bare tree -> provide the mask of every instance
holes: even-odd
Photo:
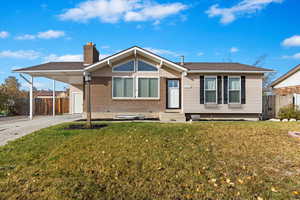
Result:
[[[271,90],[270,84],[272,83],[276,76],[276,72],[269,72],[265,74],[263,78],[263,90],[264,94],[266,92],[270,92]],[[267,54],[262,54],[264,55],[259,56],[255,61],[253,64],[253,66],[260,66],[260,68],[263,64],[264,66],[265,61],[268,56]]]
[[[268,55],[266,54],[262,54],[264,55],[259,56],[255,61],[253,64],[253,66],[262,66],[264,63]]]

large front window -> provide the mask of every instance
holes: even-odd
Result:
[[[229,99],[229,103],[238,103],[236,104],[240,103],[241,97],[241,81],[240,77],[229,77],[229,88],[228,86],[229,91],[228,95]]]
[[[147,98],[157,98],[158,96],[158,78],[138,78],[138,97]]]
[[[113,80],[113,97],[120,98],[130,98],[134,97],[134,83],[133,78],[129,78],[125,77],[126,78],[120,77],[114,77]]]
[[[217,102],[217,78],[215,77],[205,77],[205,84],[204,82],[205,88],[205,103],[210,104],[216,104]]]
[[[151,99],[155,98],[159,98],[159,78],[139,77],[113,77],[112,92],[113,90],[113,98],[143,98],[147,98]]]

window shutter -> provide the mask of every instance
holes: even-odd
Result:
[[[200,76],[200,104],[204,104],[204,76]]]
[[[246,81],[245,76],[241,76],[241,104],[246,104]]]
[[[228,104],[228,76],[224,76],[223,79],[224,85],[223,83],[223,88],[224,100],[224,104]]]
[[[219,76],[217,78],[217,89],[218,93],[217,91],[218,99],[218,104],[222,104],[222,78],[223,77]]]

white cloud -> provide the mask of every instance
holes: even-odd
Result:
[[[288,47],[296,46],[300,46],[300,35],[295,35],[291,37],[286,39],[282,42],[282,45]]]
[[[231,47],[233,48],[230,48],[230,52],[233,53],[235,53],[239,51],[239,49],[235,47]]]
[[[38,58],[40,57],[40,53],[36,51],[32,50],[21,50],[15,51],[8,50],[4,51],[1,51],[0,54],[0,58],[7,58],[24,59],[33,60]]]
[[[9,37],[9,33],[5,31],[0,31],[0,38],[3,39]]]
[[[183,10],[187,9],[187,6],[181,3],[172,3],[170,4],[155,4],[147,6],[140,10],[134,11],[130,11],[125,14],[125,21],[145,21],[154,20],[156,25],[157,24],[158,24],[160,19],[162,19],[168,16],[176,14]]]
[[[17,40],[32,40],[36,38],[36,36],[35,35],[25,34],[23,35],[21,35],[14,38]]]
[[[104,49],[109,49],[111,47],[108,45],[103,45],[99,48]]]
[[[68,54],[60,56],[59,56],[55,54],[51,54],[45,57],[44,58],[44,62],[78,62],[83,61],[83,56],[80,54]],[[110,54],[100,54],[99,57],[99,59],[102,59],[106,57],[110,56]]]
[[[152,0],[88,0],[79,4],[77,7],[66,10],[66,12],[58,16],[62,20],[70,20],[80,22],[86,22],[91,19],[98,18],[101,22],[108,23],[116,23],[122,20],[127,22],[136,21],[155,21],[163,19],[171,15],[177,14],[183,10],[187,9],[187,6],[181,3],[176,2],[174,3],[170,3],[160,4]]]
[[[237,17],[241,17],[241,16],[253,14],[263,9],[267,6],[272,3],[280,3],[284,1],[282,0],[242,0],[241,2],[229,8],[220,8],[218,4],[213,5],[205,12],[207,13],[209,17],[221,17],[220,22],[220,23],[224,24],[228,24],[236,20]]]
[[[100,54],[99,57],[100,60],[107,57],[111,55],[112,54]]]
[[[52,30],[47,30],[49,31],[41,32],[40,32],[35,35],[30,34],[26,34],[15,37],[16,40],[33,40],[38,38],[41,39],[53,39],[65,36],[65,32],[64,31]]]
[[[66,62],[70,61],[68,62],[74,61],[72,62],[81,61],[83,60],[83,58],[81,54],[68,54],[60,56],[59,56],[55,54],[51,54],[48,56],[44,57],[44,62]]]
[[[146,47],[145,49],[152,52],[152,53],[160,55],[165,55],[175,57],[179,57],[180,55],[180,54],[170,50],[160,49],[158,49],[150,47]]]
[[[296,60],[300,59],[300,53],[296,53],[296,54],[289,56],[282,56],[282,58],[287,59],[298,59]]]
[[[204,53],[202,52],[198,52],[197,55],[198,56],[200,57],[204,55]]]
[[[65,32],[63,31],[50,30],[43,32],[39,32],[37,35],[38,38],[43,39],[48,39],[57,38],[65,36]]]

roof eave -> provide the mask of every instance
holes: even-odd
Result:
[[[20,73],[42,73],[40,72],[46,73],[61,72],[82,72],[85,70],[20,70],[16,69],[18,70],[13,70],[13,72]]]
[[[258,71],[242,70],[188,70],[188,73],[257,73],[255,74],[260,73],[264,73],[275,72],[274,70],[266,71]]]

